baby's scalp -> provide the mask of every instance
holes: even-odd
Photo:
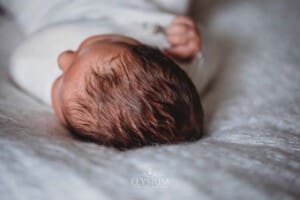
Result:
[[[133,45],[124,43],[120,43],[122,50],[117,52],[100,66],[90,68],[91,70],[86,74],[85,81],[86,85],[85,94],[78,95],[68,102],[63,110],[66,117],[67,125],[74,135],[82,139],[122,149],[154,144],[173,143],[196,140],[202,136],[203,114],[199,97],[194,86],[183,70],[157,49],[143,45]]]

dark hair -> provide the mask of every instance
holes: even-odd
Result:
[[[133,45],[122,43],[131,53],[125,55],[121,54],[114,57],[107,65],[99,67],[95,70],[92,70],[86,78],[86,89],[87,97],[79,97],[65,109],[68,126],[73,134],[81,139],[91,141],[109,146],[113,146],[119,149],[124,149],[149,145],[166,143],[166,144],[197,140],[203,135],[203,113],[199,96],[194,85],[183,70],[169,58],[157,49],[143,45]]]

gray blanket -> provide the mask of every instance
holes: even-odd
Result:
[[[215,35],[221,49],[220,60],[221,70],[207,93],[203,98],[203,103],[206,114],[206,137],[199,141],[187,144],[149,147],[123,152],[97,145],[78,141],[72,138],[67,130],[58,124],[50,108],[38,102],[15,87],[9,79],[8,70],[9,56],[15,47],[22,39],[22,34],[9,17],[3,15],[0,21],[0,199],[4,200],[31,199],[85,199],[89,200],[112,199],[219,199],[227,200],[238,199],[299,199],[300,195],[300,51],[300,4],[298,0],[203,0],[194,6],[193,13],[200,22]]]

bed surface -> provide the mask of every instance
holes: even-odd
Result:
[[[0,17],[0,200],[33,199],[86,199],[90,200],[111,199],[219,199],[227,200],[238,199],[299,199],[300,195],[300,39],[300,3],[296,0],[204,0],[194,6],[193,13],[199,21],[205,23],[207,28],[216,35],[221,51],[221,69],[216,79],[203,99],[203,103],[206,114],[206,124],[207,134],[205,138],[195,143],[144,148],[123,152],[89,143],[80,142],[71,138],[67,130],[60,126],[53,115],[51,109],[36,101],[16,88],[9,79],[8,70],[9,56],[15,47],[22,39],[22,35],[16,25],[5,14]]]

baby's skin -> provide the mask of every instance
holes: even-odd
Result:
[[[127,49],[119,43],[126,43],[134,45],[140,44],[140,42],[134,39],[120,35],[110,34],[105,35],[96,35],[85,39],[75,51],[67,50],[61,53],[58,58],[58,64],[63,73],[53,83],[51,95],[52,99],[52,105],[56,115],[61,123],[66,126],[67,124],[66,118],[64,110],[66,104],[76,95],[85,95],[85,85],[86,83],[84,79],[86,73],[90,73],[90,68],[94,68],[103,65],[117,55],[121,54],[125,55],[129,53]],[[169,26],[165,29],[165,35],[170,45],[169,49],[164,49],[162,52],[176,60],[188,60],[193,58],[197,53],[201,51],[201,45],[200,36],[195,23],[192,19],[184,16],[177,16]]]

